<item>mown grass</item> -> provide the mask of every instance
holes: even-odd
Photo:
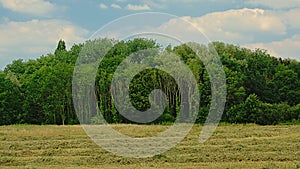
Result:
[[[178,145],[165,153],[149,158],[140,159],[134,158],[123,158],[106,151],[96,145],[84,132],[81,126],[44,126],[26,125],[0,126],[0,169],[10,168],[31,169],[49,168],[53,169],[74,168],[118,168],[122,169],[133,168],[168,168],[172,169],[187,168],[203,168],[208,169],[223,168],[258,168],[262,169],[285,168],[300,168],[300,125],[261,126],[250,124],[248,125],[220,125],[214,134],[208,141],[203,144],[198,143],[198,139],[201,129],[201,125],[195,125],[187,137]],[[141,137],[152,136],[168,128],[168,126],[152,125],[147,126],[141,125],[112,125],[115,129],[125,134],[136,137]]]

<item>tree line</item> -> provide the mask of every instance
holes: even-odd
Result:
[[[101,113],[108,123],[134,123],[121,115],[115,105],[115,100],[112,96],[111,83],[118,66],[130,55],[137,55],[130,60],[133,65],[128,71],[133,71],[140,64],[143,53],[137,53],[143,49],[149,55],[155,55],[159,52],[167,52],[176,54],[180,59],[192,72],[196,80],[200,95],[199,110],[198,109],[196,123],[204,123],[211,106],[211,88],[210,77],[203,61],[196,55],[203,55],[213,47],[219,55],[226,78],[226,85],[227,91],[225,108],[222,118],[222,122],[238,123],[277,124],[287,122],[295,122],[300,120],[300,62],[295,60],[276,58],[271,56],[263,49],[252,50],[221,42],[213,42],[207,46],[201,46],[197,54],[188,44],[163,47],[153,40],[138,38],[133,40],[121,41],[114,41],[114,45],[107,51],[98,68],[95,79],[95,90],[96,100]],[[99,47],[110,40],[104,39],[86,41],[84,44],[74,44],[68,51],[64,41],[60,40],[54,53],[45,55],[35,60],[16,60],[5,67],[4,71],[0,71],[0,125],[19,124],[79,124],[78,118],[75,112],[72,96],[72,80],[74,68],[79,55],[85,54],[79,62],[88,64],[92,62],[98,62],[96,57]],[[153,89],[161,89],[165,94],[167,102],[165,110],[153,123],[163,123],[174,122],[181,107],[191,111],[193,107],[191,100],[182,100],[180,90],[174,78],[167,73],[158,69],[147,69],[135,75],[129,85],[129,98],[135,109],[145,111],[150,108],[149,95]],[[86,123],[101,123],[94,112],[84,112],[85,117],[78,117],[84,118]],[[122,79],[119,78],[118,86],[122,86]],[[120,72],[118,77],[126,76]],[[123,108],[129,111],[130,107]],[[88,100],[82,105],[88,104]],[[153,51],[148,49],[158,49]],[[175,66],[173,71],[177,71]]]

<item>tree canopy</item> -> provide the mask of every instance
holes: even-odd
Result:
[[[218,54],[222,63],[222,67],[226,75],[227,92],[225,110],[221,121],[233,123],[275,124],[300,120],[300,63],[296,60],[276,58],[271,56],[264,50],[258,49],[253,51],[245,48],[221,42],[214,42],[202,48],[197,54],[186,44],[172,47],[170,45],[164,48],[153,40],[139,38],[134,40],[122,41],[116,41],[114,46],[107,51],[99,66],[95,79],[95,93],[100,111],[108,123],[134,123],[121,115],[115,105],[115,100],[112,96],[111,84],[114,75],[118,80],[116,90],[125,83],[122,78],[126,75],[121,72],[115,73],[118,67],[129,55],[136,55],[127,63],[132,65],[127,71],[134,71],[141,64],[159,64],[159,60],[141,60],[146,55],[155,55],[159,52],[169,52],[177,55],[193,74],[196,80],[200,95],[200,106],[197,112],[197,123],[204,123],[211,105],[211,87],[210,78],[204,63],[197,55],[205,54],[212,45]],[[0,71],[0,125],[19,124],[79,124],[78,118],[84,118],[86,123],[100,123],[94,112],[84,113],[86,117],[78,117],[75,112],[72,96],[72,77],[77,58],[84,52],[84,57],[79,61],[87,65],[97,61],[98,50],[105,41],[101,39],[92,41],[88,41],[83,44],[75,44],[68,51],[64,41],[60,40],[54,53],[30,61],[16,60],[6,66],[4,71]],[[129,98],[134,108],[140,111],[146,111],[150,106],[149,95],[153,89],[160,89],[166,94],[166,107],[163,112],[153,123],[174,122],[181,108],[193,111],[193,100],[181,100],[182,94],[175,79],[170,74],[155,68],[142,71],[135,75],[129,85]],[[174,65],[170,71],[180,71]],[[124,109],[131,109],[125,105]],[[148,49],[159,49],[157,50],[146,50]]]

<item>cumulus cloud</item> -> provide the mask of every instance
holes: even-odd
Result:
[[[297,34],[290,38],[285,39],[280,41],[275,41],[268,43],[260,43],[246,44],[242,46],[252,49],[256,49],[258,48],[262,49],[266,49],[270,55],[278,57],[287,58],[291,58],[300,61],[300,34]]]
[[[108,7],[108,6],[102,3],[100,5],[99,3],[99,8],[103,9],[107,9]]]
[[[127,10],[141,11],[142,10],[150,10],[150,7],[149,6],[145,4],[146,5],[136,5],[128,4],[126,7]]]
[[[298,0],[284,0],[286,1],[282,0],[250,0],[245,2],[248,4],[250,4],[258,6],[258,5],[271,8],[274,9],[284,9],[295,8],[300,7],[300,1]]]
[[[193,4],[192,5],[196,4],[200,2],[201,4],[201,1],[197,0],[144,0],[140,1],[140,2],[148,5],[153,8],[163,9],[171,7],[169,6],[171,5],[175,5],[173,4],[182,5],[189,5]],[[220,0],[219,0],[215,3],[219,3]]]
[[[232,43],[253,49],[257,48],[266,49],[272,55],[277,57],[298,59],[300,62],[300,36],[299,32],[300,26],[300,20],[298,19],[300,15],[300,8],[285,10],[273,10],[253,9],[243,8],[245,9],[230,10],[210,13],[199,17],[193,17],[187,16],[176,19],[172,19],[159,27],[162,32],[171,32],[176,34],[180,37],[183,31],[187,34],[182,35],[191,39],[195,39],[196,31],[200,30],[203,33],[212,41],[223,41],[227,43]],[[181,21],[182,19],[193,24],[197,29],[189,27]]]
[[[8,37],[10,38],[0,39],[0,46],[13,45],[20,45],[29,44],[33,45],[45,44],[42,42],[47,42],[47,44],[51,44],[56,43],[56,41],[62,38],[69,42],[77,42],[83,40],[82,36],[88,33],[85,29],[75,26],[71,22],[62,20],[53,19],[51,20],[34,20],[23,22],[17,22],[11,21],[7,23],[0,25],[0,37]]]
[[[293,9],[288,11],[282,12],[281,11],[278,15],[279,18],[280,16],[282,20],[286,23],[289,28],[294,29],[298,29],[299,31],[300,26],[300,22],[299,18],[300,14],[300,8],[296,8],[298,9]]]
[[[121,6],[117,4],[111,4],[111,7],[117,9],[121,9]]]
[[[0,38],[1,53],[0,56],[0,68],[4,66],[3,64],[7,64],[7,60],[12,60],[20,57],[25,58],[36,56],[53,52],[59,39],[64,39],[69,47],[75,43],[84,42],[87,35],[88,31],[75,25],[68,21],[60,20],[52,19],[54,20],[34,20],[23,22],[16,22],[10,21],[6,23],[0,25],[0,37],[8,37],[6,38]],[[22,52],[22,56],[18,55]]]
[[[28,14],[35,15],[43,15],[43,16],[51,13],[57,9],[58,7],[54,4],[50,2],[42,0],[0,0],[1,3],[3,7],[10,10],[15,12]]]
[[[284,35],[286,32],[286,26],[282,20],[278,17],[273,15],[267,11],[260,9],[253,9],[243,8],[245,9],[231,10],[226,11],[210,13],[200,17],[193,18],[189,16],[183,17],[181,18],[191,23],[207,36],[210,40],[219,40],[228,42],[232,43],[237,42],[244,43],[253,41],[258,35],[267,37],[277,35]],[[173,29],[186,29],[184,25],[178,25],[178,19],[174,19],[161,26],[161,28],[166,29],[172,28]]]

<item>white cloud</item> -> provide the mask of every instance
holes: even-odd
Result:
[[[88,31],[84,29],[74,25],[70,22],[62,20],[54,20],[33,20],[25,22],[16,22],[10,21],[6,23],[0,25],[0,44],[1,48],[0,57],[0,68],[9,61],[18,58],[23,58],[36,57],[42,54],[46,54],[54,51],[58,40],[62,39],[66,41],[68,48],[75,43],[85,42],[85,37],[88,33]]]
[[[100,5],[99,3],[99,8],[103,9],[107,9],[108,7],[108,6],[102,3]]]
[[[284,22],[286,22],[287,26],[288,26],[293,29],[299,29],[300,27],[300,18],[299,20],[300,12],[300,8],[296,9],[295,9],[284,12],[279,13],[278,16],[281,17]]]
[[[268,7],[274,9],[284,9],[295,8],[300,7],[300,1],[298,0],[250,0],[245,2],[247,3],[245,4],[260,5],[266,7]]]
[[[47,1],[41,0],[0,0],[1,3],[4,8],[9,9],[15,12],[29,14],[36,15],[40,15],[44,16],[53,12],[58,8],[56,5]]]
[[[121,9],[121,6],[117,4],[111,4],[111,7],[117,9]]]
[[[245,9],[231,10],[226,11],[210,13],[203,16],[194,18],[187,16],[181,18],[191,23],[207,36],[210,40],[219,40],[232,43],[247,43],[251,42],[258,36],[269,36],[284,35],[286,32],[286,26],[282,20],[278,17],[273,15],[267,11],[260,9],[253,9],[243,8]],[[170,28],[174,29],[188,29],[183,25],[178,25],[178,19],[174,19],[161,26],[161,28],[166,29]]]
[[[150,10],[150,7],[149,6],[145,4],[146,5],[136,5],[128,4],[126,7],[127,10],[141,11],[142,10]]]
[[[251,49],[261,48],[259,49],[266,49],[270,55],[277,57],[288,58],[296,59],[296,60],[300,61],[300,34],[296,34],[298,35],[294,35],[292,38],[288,38],[280,41],[275,41],[268,43],[260,43],[248,44],[242,45]]]
[[[300,15],[300,8],[298,8],[287,10],[272,10],[252,9],[244,8],[246,9],[229,10],[227,11],[210,13],[199,17],[194,17],[187,16],[176,19],[172,19],[160,26],[161,32],[171,32],[181,36],[182,32],[186,32],[183,36],[192,39],[197,35],[197,30],[190,27],[179,20],[183,19],[193,24],[196,28],[202,32],[212,41],[223,41],[227,43],[232,43],[253,49],[257,48],[266,49],[272,55],[277,57],[298,59],[300,62],[300,20],[298,19]]]
[[[83,40],[82,36],[88,33],[87,30],[81,28],[74,25],[68,21],[52,19],[53,20],[34,20],[23,22],[15,22],[11,21],[5,24],[0,25],[0,36],[8,38],[0,38],[0,46],[6,46],[30,44],[36,45],[48,43],[46,44],[52,44],[61,38],[71,43],[81,41]]]

